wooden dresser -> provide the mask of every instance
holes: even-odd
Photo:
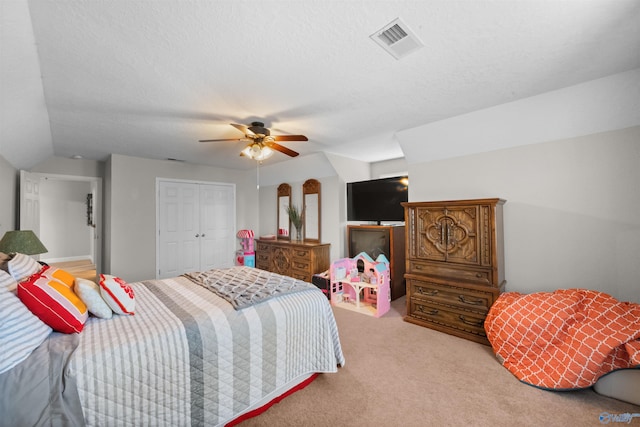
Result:
[[[300,242],[281,240],[256,240],[256,267],[265,270],[289,276],[309,282],[311,283],[313,274],[322,272],[328,270],[330,266],[330,244]]]
[[[405,208],[407,312],[404,320],[484,344],[489,344],[484,328],[484,321],[490,307],[505,287],[502,207],[504,200],[495,198],[436,202],[418,202],[402,203]]]

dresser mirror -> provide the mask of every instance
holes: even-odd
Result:
[[[278,186],[277,193],[277,222],[278,226],[277,235],[277,239],[290,240],[290,223],[288,211],[291,206],[291,187],[288,183],[283,183]]]
[[[320,242],[321,220],[321,199],[320,182],[315,179],[310,179],[305,181],[302,188],[303,198],[304,232],[304,240],[312,242]]]

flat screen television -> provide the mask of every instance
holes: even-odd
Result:
[[[347,183],[347,217],[348,221],[375,221],[379,224],[384,221],[404,221],[404,209],[400,203],[408,201],[408,176],[394,177]]]

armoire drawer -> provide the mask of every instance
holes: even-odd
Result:
[[[439,330],[448,329],[457,332],[457,334],[469,334],[486,339],[486,333],[484,329],[484,322],[486,316],[479,314],[453,309],[431,302],[415,299],[411,299],[409,306],[409,316],[414,319],[425,324]]]
[[[407,278],[408,291],[411,299],[416,299],[426,301],[432,301],[439,304],[467,311],[486,314],[497,297],[498,292],[491,288],[484,289],[452,283],[440,283],[433,281],[411,278]]]
[[[493,286],[493,280],[491,271],[484,269],[475,269],[471,267],[464,267],[451,265],[434,263],[421,262],[414,260],[410,260],[408,273],[427,275],[432,277],[447,278],[448,280],[463,281],[488,286]]]

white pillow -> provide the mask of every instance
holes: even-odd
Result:
[[[134,292],[130,285],[119,277],[101,274],[100,277],[100,291],[103,298],[115,313],[120,314],[125,314],[134,315],[135,299]]]
[[[0,288],[6,289],[10,291],[14,291],[15,290],[17,286],[17,282],[16,281],[10,274],[3,270],[0,270]]]
[[[86,279],[75,277],[74,291],[87,306],[89,311],[96,317],[108,319],[112,317],[113,312],[109,305],[105,301],[101,295],[99,286],[92,281]]]
[[[20,253],[16,253],[11,260],[8,261],[8,268],[9,272],[17,282],[21,282],[23,280],[40,271],[42,267],[36,260],[29,256]]]
[[[0,350],[0,374],[10,369],[27,358],[49,335],[53,330],[32,313],[29,310],[19,299],[16,295],[4,288],[0,288]]]

